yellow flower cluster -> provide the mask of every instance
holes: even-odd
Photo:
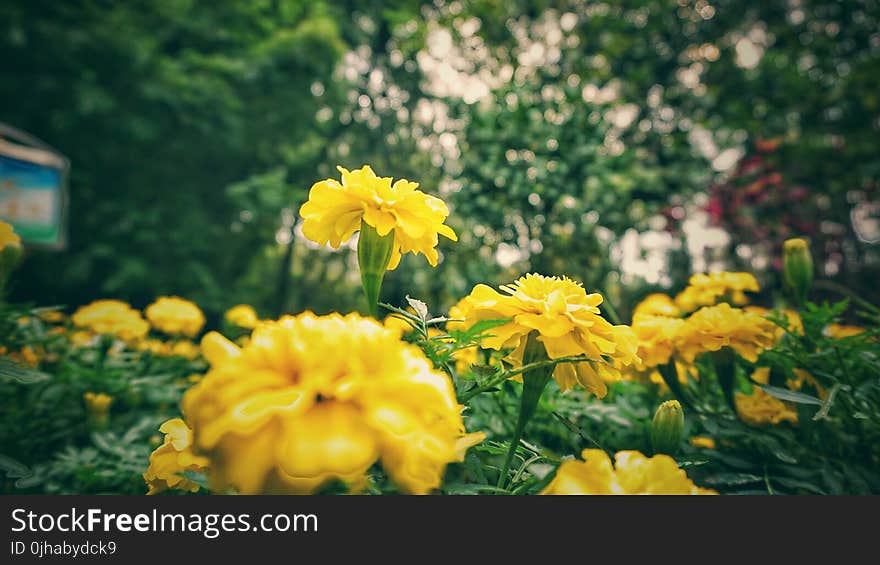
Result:
[[[145,312],[148,319],[155,329],[170,335],[182,335],[190,337],[196,336],[205,324],[205,318],[198,306],[191,302],[178,297],[161,297],[146,308]]]
[[[146,335],[150,328],[149,324],[142,318],[141,313],[124,302],[116,300],[97,300],[86,306],[80,307],[71,318],[74,324],[78,327],[87,329],[96,334],[106,334],[113,335],[125,341],[132,341],[140,339]]]
[[[194,492],[199,491],[199,485],[183,476],[183,472],[187,470],[200,471],[206,470],[210,463],[207,457],[196,455],[192,452],[193,439],[192,432],[182,419],[177,418],[165,422],[158,430],[165,434],[163,444],[150,455],[149,467],[143,477],[149,488],[148,496],[170,489],[176,489]]]
[[[454,317],[463,319],[462,327],[469,327],[482,320],[507,319],[511,321],[491,330],[491,336],[482,342],[483,347],[499,350],[512,348],[513,352],[508,358],[514,365],[521,366],[529,334],[535,332],[549,359],[571,356],[586,356],[592,361],[556,364],[553,375],[562,391],[571,390],[576,383],[602,398],[607,392],[606,382],[620,379],[619,365],[626,366],[638,362],[636,337],[631,328],[623,325],[612,325],[601,316],[599,307],[604,298],[598,293],[587,294],[582,285],[567,278],[549,277],[537,274],[529,274],[508,285],[501,286],[502,294],[485,285],[477,285],[468,297],[458,304]]]
[[[758,283],[754,276],[745,272],[719,272],[709,274],[697,273],[690,278],[688,287],[675,297],[675,302],[681,311],[686,313],[694,311],[703,306],[712,306],[722,300],[726,300],[736,305],[745,305],[748,301],[745,292],[756,292],[760,290]]]
[[[726,296],[736,302],[745,302],[744,290],[758,290],[757,282],[747,273],[721,273],[708,275],[696,275],[691,278],[691,285],[674,300],[667,295],[659,293],[648,295],[634,310],[632,328],[638,340],[638,362],[626,375],[631,378],[649,379],[653,382],[663,382],[655,368],[668,363],[675,363],[680,380],[699,354],[729,347],[748,360],[755,361],[760,352],[778,342],[786,331],[768,320],[769,311],[756,307],[736,308],[725,302],[715,304],[716,299]],[[785,311],[795,332],[800,326],[800,319],[795,312]],[[708,302],[712,305],[699,307],[694,313],[689,310],[696,302]]]
[[[670,456],[660,454],[649,458],[637,451],[620,451],[616,453],[614,465],[608,455],[601,449],[585,449],[581,454],[583,461],[567,461],[561,464],[554,478],[541,494],[554,495],[705,495],[718,494],[714,491],[698,487],[688,478],[686,474]]]
[[[774,345],[776,341],[776,332],[777,326],[759,314],[730,306],[726,302],[715,306],[703,307],[688,318],[678,335],[678,347],[680,355],[687,361],[693,361],[698,354],[709,351],[716,351],[726,346],[731,348],[748,361],[754,362],[761,351]]]
[[[319,181],[311,187],[308,200],[299,211],[304,220],[302,231],[307,238],[319,244],[337,248],[359,230],[362,221],[374,228],[380,237],[394,232],[394,244],[388,270],[396,269],[402,255],[409,252],[424,254],[430,264],[436,266],[440,257],[436,249],[439,234],[456,242],[458,236],[444,222],[449,214],[448,208],[442,200],[417,190],[418,184],[404,179],[394,180],[390,177],[378,177],[369,166],[350,171],[342,167],[337,167],[341,174],[341,182],[334,179]]]
[[[248,344],[241,349],[213,331],[203,338],[202,351],[212,366],[205,378],[183,396],[183,410],[194,431],[196,450],[208,455],[212,462],[211,483],[218,488],[233,487],[243,494],[277,492],[312,493],[334,479],[347,484],[355,491],[365,485],[367,470],[379,460],[393,481],[405,492],[424,494],[439,486],[446,463],[462,460],[466,449],[484,438],[482,433],[466,434],[450,378],[434,369],[421,350],[400,340],[398,333],[358,314],[318,316],[308,312],[259,325],[254,331]]]
[[[137,349],[141,351],[149,351],[155,355],[168,357],[169,356],[177,356],[192,360],[198,357],[200,353],[199,346],[193,342],[185,339],[168,342],[159,339],[149,338],[143,340],[137,344]]]

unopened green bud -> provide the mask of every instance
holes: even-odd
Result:
[[[655,453],[662,453],[673,456],[678,450],[683,435],[684,425],[684,412],[678,400],[670,400],[662,403],[656,411],[652,422],[651,436]]]
[[[378,303],[382,281],[393,253],[395,236],[392,231],[382,237],[374,227],[362,220],[358,244],[358,259],[361,278],[371,315],[378,317]]]
[[[784,253],[783,276],[785,284],[794,294],[797,301],[802,304],[805,300],[813,279],[813,261],[807,241],[801,238],[795,238],[784,241]]]

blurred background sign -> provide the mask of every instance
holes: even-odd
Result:
[[[56,249],[62,249],[66,243],[65,208],[67,187],[66,182],[69,163],[64,156],[37,138],[0,122],[0,219],[11,223],[25,244]]]

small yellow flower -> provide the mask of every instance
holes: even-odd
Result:
[[[12,225],[4,221],[0,220],[0,252],[7,247],[21,247],[21,238],[14,230]]]
[[[182,419],[176,418],[165,422],[159,429],[164,435],[164,443],[151,454],[149,467],[146,472],[142,475],[149,488],[148,496],[170,489],[176,489],[194,492],[199,491],[199,485],[183,476],[185,470],[205,471],[210,463],[206,457],[195,455],[192,451],[192,432]]]
[[[153,327],[169,335],[183,335],[192,337],[199,333],[205,322],[205,318],[201,310],[192,302],[176,297],[161,297],[156,301],[148,306],[145,311],[147,317]]]
[[[6,222],[0,221],[0,287],[2,287],[7,277],[18,263],[22,256],[23,250],[20,237],[14,231],[13,227]]]
[[[39,313],[39,317],[45,322],[55,324],[64,322],[65,317],[64,313],[60,311],[56,310],[47,310]]]
[[[188,340],[180,340],[171,345],[171,355],[179,356],[191,360],[197,358],[200,354],[200,349],[198,345]]]
[[[827,336],[833,339],[841,339],[858,335],[865,333],[865,329],[857,326],[837,324],[833,323],[826,327],[823,333]]]
[[[481,320],[494,319],[510,319],[509,323],[493,328],[488,333],[492,335],[481,342],[484,348],[499,349],[515,349],[507,359],[515,365],[521,365],[529,334],[537,332],[537,341],[543,344],[549,359],[570,356],[586,356],[593,361],[576,363],[561,363],[556,366],[553,375],[562,391],[571,390],[576,383],[602,398],[607,392],[606,382],[621,379],[619,365],[627,366],[638,362],[636,337],[630,326],[612,325],[601,316],[599,307],[604,298],[598,293],[587,294],[582,285],[570,279],[529,274],[510,285],[501,286],[502,294],[485,285],[477,285],[458,309],[465,319],[464,327],[469,327]]]
[[[138,342],[136,348],[140,351],[148,351],[154,355],[161,356],[166,356],[170,355],[170,346],[165,342],[159,339],[151,338],[147,338]]]
[[[686,472],[680,468],[673,458],[663,454],[648,457],[637,451],[620,451],[616,453],[614,466],[607,454],[599,449],[584,449],[581,455],[583,461],[566,461],[561,464],[554,478],[541,494],[558,495],[704,495],[717,494],[714,490],[697,487],[687,476]]]
[[[676,317],[680,316],[681,312],[673,299],[667,295],[662,293],[654,293],[645,297],[636,307],[633,312],[633,318],[643,315],[650,315],[670,317]]]
[[[692,312],[703,306],[713,306],[724,299],[736,305],[744,305],[749,301],[744,292],[758,292],[760,288],[754,276],[745,272],[720,272],[708,274],[695,274],[690,278],[688,287],[676,296],[675,301],[682,312]]]
[[[483,433],[466,434],[450,379],[435,369],[417,346],[401,342],[398,333],[357,314],[318,316],[308,312],[257,326],[247,346],[240,348],[213,331],[202,340],[202,353],[212,366],[205,378],[184,394],[183,408],[193,427],[196,447],[212,459],[211,482],[219,488],[235,487],[242,494],[278,492],[311,493],[333,479],[346,483],[354,490],[364,487],[367,470],[379,460],[393,481],[404,491],[421,495],[439,486],[446,463],[461,460],[467,447],[482,440]]]
[[[227,322],[235,326],[246,329],[254,329],[259,322],[259,318],[253,307],[245,304],[241,304],[233,307],[226,311],[224,317]]]
[[[85,392],[83,396],[86,403],[87,409],[90,415],[94,417],[105,417],[109,412],[110,407],[114,400],[112,396],[102,393]]]
[[[748,395],[739,392],[735,394],[735,404],[740,418],[749,425],[758,426],[766,424],[778,424],[782,422],[788,422],[792,424],[798,424],[797,414],[791,405],[772,396],[756,385],[752,394]]]
[[[705,449],[716,449],[716,443],[714,439],[710,437],[706,436],[695,436],[690,438],[689,442],[693,447]]]
[[[130,307],[127,303],[116,300],[97,300],[86,306],[79,308],[71,318],[75,326],[88,329],[97,334],[106,334],[113,335],[127,341],[137,340],[145,336],[149,330],[149,325],[141,316],[140,312]]]
[[[391,177],[378,177],[368,165],[351,171],[337,166],[341,174],[341,182],[334,179],[327,179],[316,183],[311,187],[308,200],[299,211],[304,220],[302,231],[307,238],[319,244],[338,248],[361,228],[361,220],[375,229],[380,237],[394,232],[394,244],[388,270],[396,269],[402,255],[409,252],[424,254],[430,264],[436,266],[440,257],[436,249],[439,234],[457,242],[455,232],[444,223],[450,211],[442,200],[417,190],[418,183],[399,178],[395,183]]]
[[[686,361],[691,362],[702,352],[715,351],[727,346],[749,361],[754,362],[760,352],[773,346],[776,342],[775,333],[777,326],[759,314],[732,307],[728,304],[722,303],[715,306],[702,308],[690,316],[678,333],[678,351]]]

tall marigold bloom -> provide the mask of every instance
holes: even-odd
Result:
[[[390,177],[378,177],[370,167],[365,165],[360,169],[350,171],[340,166],[341,182],[334,179],[319,181],[311,187],[308,200],[299,210],[304,220],[302,231],[307,238],[319,244],[337,248],[360,229],[362,221],[374,228],[380,237],[394,232],[394,243],[388,270],[396,269],[403,253],[424,254],[430,264],[436,267],[439,257],[436,249],[439,234],[457,242],[456,233],[444,223],[450,211],[442,200],[418,190],[418,183],[403,179],[394,180]]]
[[[159,431],[165,434],[163,444],[150,455],[149,466],[146,472],[142,475],[149,488],[148,496],[170,489],[176,489],[194,492],[199,490],[198,484],[186,478],[182,473],[187,470],[204,471],[209,465],[209,460],[203,456],[195,455],[192,450],[193,440],[193,435],[191,430],[182,419],[176,418],[167,421],[160,426]]]
[[[192,337],[199,333],[205,323],[205,316],[197,305],[187,300],[173,296],[171,297],[161,297],[146,308],[145,313],[153,327],[169,335],[183,335]]]
[[[401,341],[398,332],[384,328],[379,322],[356,314],[319,316],[308,312],[259,325],[242,349],[213,331],[203,338],[202,350],[212,367],[203,380],[184,395],[183,410],[194,431],[196,448],[212,459],[211,481],[218,488],[233,487],[243,494],[276,492],[311,493],[333,480],[343,481],[355,491],[365,484],[367,470],[379,460],[392,480],[405,492],[424,494],[439,486],[446,464],[462,460],[466,449],[484,438],[482,433],[466,434],[450,378],[435,369],[419,348]]]
[[[616,453],[614,465],[608,455],[601,449],[585,449],[581,454],[583,461],[566,461],[561,464],[554,478],[541,494],[558,495],[706,495],[717,494],[714,490],[697,487],[687,476],[686,472],[680,468],[673,458],[663,454],[648,457],[637,451],[620,451]]]
[[[703,306],[711,306],[721,301],[726,300],[736,305],[744,305],[749,302],[745,292],[758,292],[760,288],[754,276],[746,272],[718,272],[709,274],[698,273],[691,276],[688,287],[676,296],[675,303],[683,312],[692,312]]]
[[[139,311],[131,308],[127,303],[116,300],[97,300],[86,306],[80,307],[71,318],[74,324],[79,327],[88,329],[97,334],[106,334],[113,335],[127,341],[133,341],[143,338],[149,330],[149,325],[142,317]]]
[[[501,285],[502,294],[485,285],[477,285],[465,301],[459,303],[457,314],[464,317],[464,327],[469,327],[480,320],[493,319],[510,319],[509,323],[493,328],[489,333],[493,336],[484,339],[481,346],[497,350],[511,348],[515,349],[507,359],[516,365],[522,365],[529,334],[536,332],[538,342],[542,344],[549,359],[571,356],[587,356],[592,362],[559,363],[552,374],[562,390],[570,390],[576,383],[602,398],[607,392],[606,381],[620,380],[619,365],[627,366],[638,362],[636,337],[631,328],[623,325],[613,325],[602,317],[599,307],[604,298],[598,293],[587,294],[582,285],[568,278],[548,277],[537,274],[528,274],[509,285]]]
[[[776,330],[777,326],[759,314],[732,307],[725,302],[714,306],[702,308],[690,316],[678,333],[678,350],[682,357],[689,362],[693,361],[698,354],[710,351],[717,351],[724,347],[730,347],[745,359],[752,362],[756,361],[759,353],[765,349],[773,347],[776,341]]]
[[[224,319],[229,323],[235,326],[246,329],[253,329],[259,322],[259,318],[256,312],[252,306],[244,304],[239,304],[227,310],[224,315]]]

